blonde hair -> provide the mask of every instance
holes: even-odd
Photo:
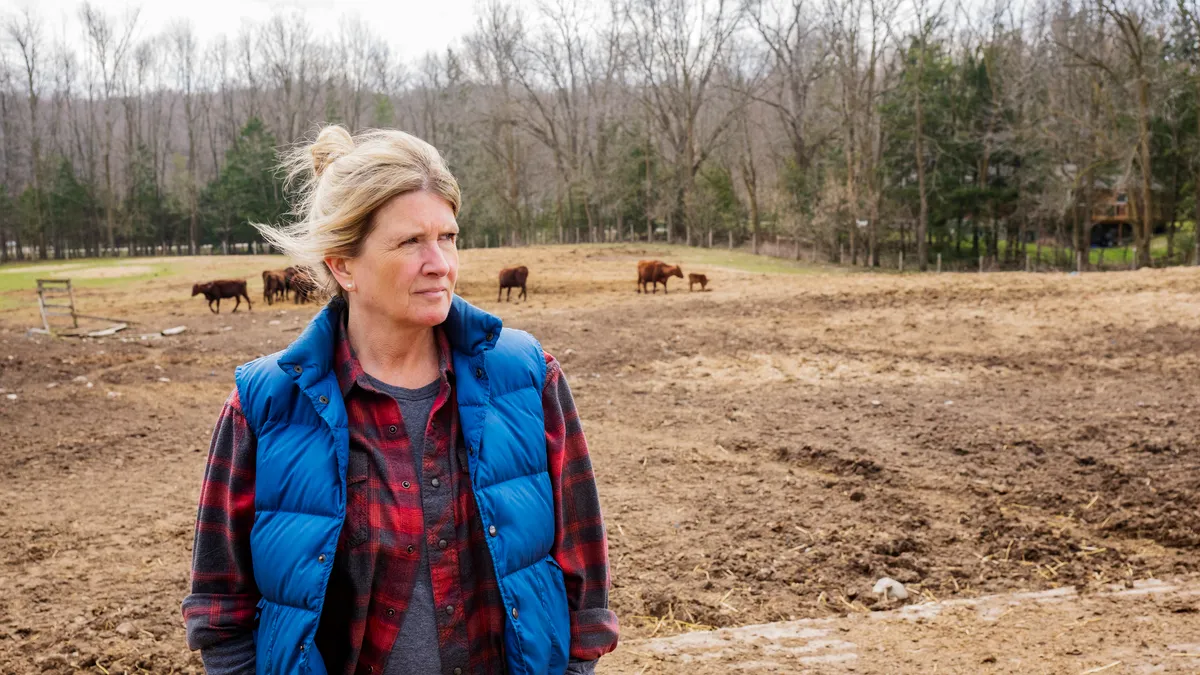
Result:
[[[292,213],[296,220],[278,228],[263,224],[252,224],[270,244],[281,250],[299,265],[309,268],[317,291],[330,295],[343,294],[324,262],[326,256],[353,258],[359,254],[362,243],[371,232],[373,213],[393,197],[415,191],[425,190],[444,199],[458,216],[461,200],[459,185],[438,151],[425,141],[399,130],[369,130],[353,136],[341,125],[323,127],[314,141],[298,145],[285,155],[282,164],[287,173],[286,185],[297,196]]]

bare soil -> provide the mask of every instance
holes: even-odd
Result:
[[[557,247],[464,251],[460,292],[510,325],[532,331],[565,365],[590,441],[608,527],[614,579],[612,598],[630,648],[601,661],[607,673],[703,672],[681,660],[639,657],[647,640],[708,629],[797,620],[853,621],[857,643],[873,640],[870,626],[892,626],[895,645],[916,629],[865,620],[884,608],[869,591],[881,575],[907,583],[913,604],[1074,587],[1085,604],[1107,588],[1154,578],[1189,584],[1200,578],[1200,269],[1074,275],[1008,274],[765,274],[694,262],[683,248]],[[80,311],[139,322],[110,339],[56,340],[26,334],[38,321],[31,294],[0,321],[0,673],[201,672],[200,661],[185,646],[178,604],[186,593],[195,507],[213,420],[231,386],[234,366],[287,345],[316,307],[261,303],[261,280],[249,273],[254,310],[214,315],[189,290],[194,281],[282,266],[278,258],[179,258],[177,276],[78,290]],[[1044,648],[1058,623],[1029,619],[1007,643],[1027,665],[984,661],[993,650],[967,622],[925,623],[924,646],[891,671],[831,662],[811,672],[925,672],[947,650],[965,655],[937,672],[1082,672],[1081,659]],[[711,293],[689,293],[677,278],[669,295],[635,294],[635,262],[653,255],[709,276]],[[1164,649],[1133,651],[1108,672],[1197,672],[1200,662]],[[1103,620],[1073,629],[1092,638],[1156,614],[1142,604],[1097,602],[1084,610]],[[496,303],[494,274],[513,263],[530,266],[529,302]],[[1200,620],[1185,610],[1155,628],[1162,645],[1200,643]],[[148,336],[176,324],[189,329],[176,337]],[[765,664],[758,672],[800,672]],[[1026,667],[1034,656],[1048,669]]]

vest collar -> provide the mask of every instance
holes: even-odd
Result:
[[[497,317],[472,305],[456,294],[452,300],[452,305],[446,320],[442,325],[452,349],[469,356],[473,356],[494,347],[502,329],[502,321]]]
[[[332,370],[334,363],[334,351],[338,334],[338,322],[342,320],[345,302],[341,297],[335,297],[315,316],[297,339],[283,351],[278,362],[281,368],[290,374],[302,388],[313,384]],[[468,356],[475,356],[494,347],[502,329],[502,321],[497,317],[472,305],[455,294],[446,320],[441,324],[452,350]]]

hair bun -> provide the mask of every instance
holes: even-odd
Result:
[[[312,158],[312,169],[315,176],[320,177],[326,168],[339,158],[352,152],[356,146],[349,131],[340,125],[331,125],[323,128],[316,139],[309,148]]]

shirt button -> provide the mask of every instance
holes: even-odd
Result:
[[[387,616],[391,617],[395,616],[395,610],[394,608],[390,608],[386,610],[386,612]]]
[[[482,368],[476,368],[475,373],[478,379],[479,378],[483,378],[483,373],[484,375]]]
[[[297,374],[298,374],[302,373],[303,369],[301,366],[297,365],[293,367],[293,371]]]
[[[452,615],[454,611],[454,606],[452,605],[448,605],[444,608],[447,615]]]
[[[486,334],[486,341],[492,341],[494,338],[494,334],[490,332]]]
[[[518,610],[516,607],[512,607],[511,614],[513,619],[517,619],[519,615]]]
[[[492,526],[489,526],[488,531],[489,535],[493,537],[497,536],[497,529],[494,525],[490,525]]]
[[[372,675],[374,672],[374,670],[373,666],[368,666],[367,671],[368,675]]]
[[[403,481],[402,483],[402,487],[406,489],[410,488],[410,482],[408,481]]]
[[[462,669],[460,668],[455,668],[453,671],[454,675],[462,675]],[[490,341],[490,336],[489,339]]]
[[[407,552],[411,554],[415,551],[415,547],[411,544],[407,546]]]
[[[389,433],[393,435],[397,433],[397,426],[393,425],[392,425],[388,427],[388,429]]]
[[[326,404],[330,401],[329,400],[326,396],[322,395],[318,399],[321,404]]]
[[[299,649],[302,653],[306,649],[304,644],[302,644],[299,647]]]
[[[447,548],[448,544],[448,543],[445,539],[441,539],[438,543],[438,547],[443,550]]]
[[[325,554],[320,554],[318,557],[318,562],[323,563],[325,562],[326,558]]]
[[[439,479],[435,477],[431,481],[431,483],[432,487],[436,488],[440,487],[440,483]]]

